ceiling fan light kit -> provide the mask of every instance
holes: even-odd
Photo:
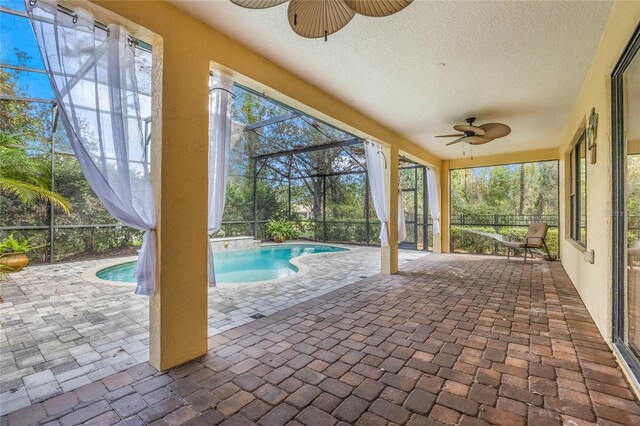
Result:
[[[469,117],[464,120],[469,124],[463,125],[454,125],[453,129],[461,133],[435,136],[436,138],[449,137],[453,137],[458,138],[453,141],[446,144],[448,146],[462,142],[471,145],[480,145],[485,144],[493,140],[507,136],[511,131],[510,127],[501,123],[488,123],[478,126],[473,125],[477,117]]]
[[[250,9],[262,9],[277,6],[289,1],[288,12],[288,21],[294,32],[305,38],[319,38],[323,37],[327,42],[328,36],[338,31],[347,25],[356,14],[372,17],[385,17],[401,11],[414,0],[230,0],[233,4]]]

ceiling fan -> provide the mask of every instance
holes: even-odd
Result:
[[[495,139],[507,136],[511,131],[510,127],[501,123],[489,123],[478,126],[474,126],[473,124],[477,117],[469,117],[464,120],[469,124],[465,125],[458,125],[452,126],[455,130],[462,133],[454,134],[436,136],[437,138],[446,137],[457,137],[454,141],[447,143],[446,146],[452,145],[460,142],[467,143],[471,145],[479,145],[487,143]]]

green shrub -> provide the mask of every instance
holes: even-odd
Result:
[[[13,233],[6,238],[0,242],[0,254],[9,253],[25,253],[29,252],[32,248],[30,244],[28,239],[24,239],[18,240],[14,238]]]
[[[279,220],[269,220],[266,225],[266,234],[277,242],[283,242],[290,239],[294,238],[296,234],[295,224],[285,219],[281,219]]]
[[[297,221],[295,222],[291,222],[294,230],[294,238],[315,239],[314,225],[312,221]]]

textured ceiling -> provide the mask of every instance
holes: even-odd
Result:
[[[467,115],[478,116],[477,124],[502,121],[512,127],[511,135],[471,149],[474,156],[557,147],[602,33],[612,6],[611,2],[581,1],[440,2],[416,0],[403,11],[387,18],[370,18],[358,15],[344,29],[329,37],[329,41],[304,39],[294,34],[287,21],[287,4],[264,10],[248,10],[234,5],[229,1],[197,1],[173,0],[176,6],[253,49],[308,81],[425,147],[439,157],[447,159],[464,157],[462,144],[444,147],[448,139],[434,139],[435,135],[452,133],[451,125],[462,123]]]

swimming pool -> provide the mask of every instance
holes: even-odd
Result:
[[[313,244],[284,244],[263,246],[257,249],[240,250],[227,252],[219,252],[214,254],[214,259],[216,274],[216,281],[220,283],[235,283],[264,281],[289,276],[298,272],[298,268],[290,262],[293,258],[304,255],[348,251],[343,248],[332,246]],[[137,262],[133,261],[101,269],[95,274],[98,278],[109,281],[130,282],[136,281],[133,275],[136,267]]]

